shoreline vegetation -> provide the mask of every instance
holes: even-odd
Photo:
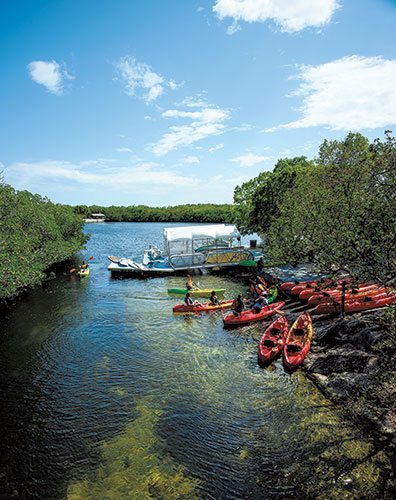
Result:
[[[46,271],[52,266],[67,260],[83,248],[88,238],[83,231],[83,223],[70,206],[53,203],[47,198],[24,191],[17,191],[0,179],[0,225],[1,229],[0,244],[0,303],[7,303],[25,291],[43,282],[47,277]]]
[[[184,205],[162,207],[152,207],[144,205],[118,206],[110,206],[106,207],[97,205],[78,205],[73,208],[74,212],[84,219],[89,217],[94,213],[104,213],[107,222],[175,222],[198,223],[233,223],[234,216],[233,205],[229,204],[186,204]]]

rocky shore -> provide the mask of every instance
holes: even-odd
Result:
[[[314,380],[323,392],[333,400],[348,406],[355,414],[367,420],[380,433],[388,436],[396,442],[396,344],[393,331],[387,327],[383,312],[374,312],[363,315],[356,315],[342,319],[319,321],[315,324],[315,338],[311,351],[304,364],[304,369],[309,377]]]

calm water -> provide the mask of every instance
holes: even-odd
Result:
[[[196,317],[174,317],[170,309],[177,300],[168,297],[167,288],[183,284],[183,278],[170,277],[147,280],[111,280],[107,268],[107,254],[138,258],[149,242],[162,246],[162,224],[90,224],[86,229],[93,235],[83,256],[93,255],[90,278],[81,281],[65,274],[50,282],[47,288],[34,291],[3,320],[0,341],[0,371],[2,444],[0,482],[5,497],[28,498],[257,498],[288,498],[292,495],[325,498],[333,491],[357,493],[364,487],[357,467],[373,447],[320,394],[299,372],[291,376],[284,373],[280,362],[265,370],[257,365],[257,348],[255,340],[263,327],[257,326],[224,332],[220,315]],[[244,289],[242,285],[223,277],[199,276],[200,285],[210,288],[225,287],[231,296]]]

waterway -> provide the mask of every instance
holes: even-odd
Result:
[[[263,329],[262,324],[231,331],[223,330],[221,314],[193,317],[172,316],[171,308],[178,300],[167,296],[167,288],[182,285],[183,278],[171,277],[143,280],[113,280],[107,270],[109,254],[139,258],[147,244],[161,245],[163,224],[152,223],[88,224],[87,230],[92,236],[82,257],[93,256],[90,278],[80,280],[66,272],[23,298],[1,321],[0,344],[1,447],[0,488],[5,498],[91,499],[154,498],[332,498],[357,498],[374,487],[376,470],[362,469],[362,464],[374,448],[368,436],[327,400],[301,373],[285,374],[280,361],[265,370],[257,364],[257,338]],[[226,288],[230,297],[245,290],[240,282],[218,276],[202,276],[197,279],[204,288]]]

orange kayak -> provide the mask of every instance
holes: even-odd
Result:
[[[286,368],[293,370],[302,364],[310,349],[313,334],[312,317],[306,312],[299,316],[290,329],[285,342],[285,346],[283,352],[283,362]]]

